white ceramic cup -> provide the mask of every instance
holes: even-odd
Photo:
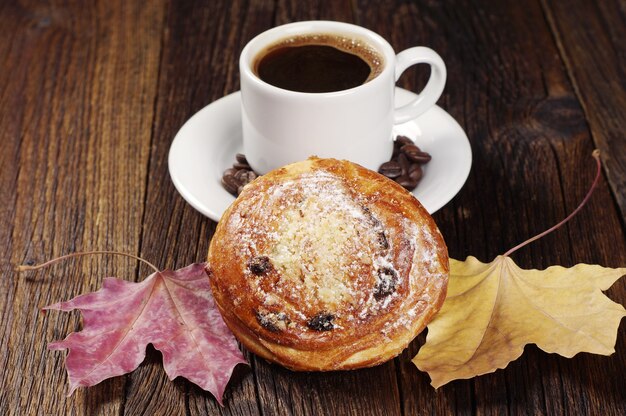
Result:
[[[390,44],[379,35],[362,27],[345,23],[329,21],[304,21],[279,26],[259,34],[246,45],[241,54],[239,62],[241,81],[243,145],[246,158],[253,169],[261,174],[290,163],[305,159],[310,156],[327,157],[349,160],[376,171],[382,163],[389,161],[393,150],[392,126],[412,120],[422,114],[435,104],[442,92],[446,81],[446,69],[443,61],[437,53],[427,47],[413,47],[405,50],[396,55]],[[267,47],[285,38],[316,33],[336,34],[365,43],[374,48],[384,59],[382,72],[371,80],[354,88],[326,93],[308,93],[291,91],[276,87],[261,80],[253,71],[254,58]],[[426,86],[414,101],[399,108],[394,108],[394,94],[396,81],[407,67],[424,62],[431,66],[431,74]]]

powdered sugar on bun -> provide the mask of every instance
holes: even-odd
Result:
[[[444,242],[432,219],[412,195],[390,180],[350,162],[313,158],[271,172],[250,183],[222,217],[209,250],[210,277],[214,295],[226,322],[246,347],[269,359],[298,370],[326,370],[355,368],[378,364],[400,353],[442,305],[447,286],[448,260]]]

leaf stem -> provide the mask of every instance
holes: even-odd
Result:
[[[15,269],[19,272],[35,270],[50,266],[61,261],[65,260],[69,258],[81,256],[98,254],[115,255],[119,255],[135,259],[146,264],[158,273],[160,270],[156,266],[144,259],[134,255],[126,253],[114,251],[91,251],[87,252],[78,252],[65,255],[56,258],[41,264],[32,266],[28,265],[20,265]]]
[[[596,176],[586,196],[574,211],[570,213],[567,217],[557,224],[541,233],[521,243],[507,251],[503,256],[508,257],[514,252],[532,242],[537,240],[559,228],[566,223],[580,211],[590,198],[599,181],[601,174],[601,170],[600,151],[596,148],[592,153],[592,155],[596,161],[597,167]]]

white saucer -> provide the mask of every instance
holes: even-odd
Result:
[[[185,200],[197,210],[214,221],[219,221],[222,214],[235,198],[221,186],[222,172],[234,163],[236,153],[243,153],[242,142],[240,92],[235,92],[206,106],[187,121],[175,136],[170,149],[168,162],[170,175],[176,188]],[[424,175],[418,186],[412,193],[425,207],[432,214],[452,199],[465,183],[471,167],[472,159],[471,149],[465,132],[451,116],[439,107],[435,106],[417,119],[395,127],[394,134],[407,136],[414,140],[419,147],[432,155],[432,160],[424,166]],[[409,102],[415,97],[414,93],[396,87],[396,106]]]

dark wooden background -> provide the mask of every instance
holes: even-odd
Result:
[[[606,357],[581,354],[570,360],[527,346],[523,356],[504,370],[470,380],[456,381],[436,391],[429,386],[429,379],[409,362],[425,339],[421,334],[401,356],[377,368],[326,374],[293,373],[247,354],[251,368],[241,367],[227,389],[224,408],[220,408],[213,397],[182,378],[170,383],[162,370],[160,353],[149,347],[147,360],[137,371],[65,397],[68,386],[63,353],[46,351],[46,344],[80,328],[79,314],[40,313],[42,306],[99,288],[105,275],[140,281],[151,270],[123,258],[101,257],[70,261],[36,273],[15,274],[14,265],[45,260],[79,250],[115,250],[137,254],[162,267],[176,268],[203,259],[216,224],[196,212],[176,193],[167,173],[167,151],[176,132],[189,117],[209,103],[239,88],[237,58],[244,44],[256,34],[275,25],[306,19],[330,19],[357,23],[380,33],[398,50],[415,45],[431,46],[441,54],[448,67],[448,84],[439,104],[458,120],[470,137],[474,158],[472,173],[459,195],[435,215],[453,257],[461,259],[472,253],[484,262],[564,218],[584,196],[595,174],[591,150],[601,148],[605,175],[590,202],[569,225],[513,255],[520,266],[538,268],[587,262],[616,267],[626,265],[626,5],[623,0],[435,1],[202,1],[146,0],[57,1],[5,0],[0,3],[0,247],[5,253],[0,259],[0,414],[304,414],[309,415],[522,414],[623,415],[626,411],[626,338],[622,322],[614,356]],[[411,89],[423,84],[426,74],[419,68],[403,76],[400,84]],[[626,278],[607,291],[611,298],[626,305]]]

